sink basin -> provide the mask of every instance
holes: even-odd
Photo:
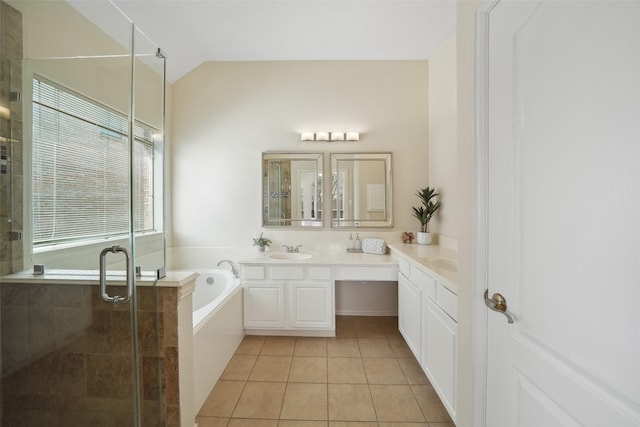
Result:
[[[453,272],[457,272],[458,268],[458,264],[456,259],[450,258],[437,258],[426,261],[426,265],[435,269],[440,269]]]
[[[265,256],[270,259],[279,260],[303,260],[311,258],[313,254],[305,253],[293,253],[277,252],[273,252],[275,253],[270,253]]]

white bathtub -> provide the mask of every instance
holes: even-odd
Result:
[[[244,337],[242,291],[239,279],[235,278],[229,270],[221,269],[190,269],[198,273],[196,280],[196,288],[192,295],[193,307],[193,344],[192,348],[193,360],[193,406],[196,415],[207,398]],[[185,353],[191,353],[188,349]]]
[[[192,295],[193,307],[193,324],[194,334],[196,334],[200,328],[204,326],[208,320],[224,307],[226,300],[232,296],[235,292],[239,292],[240,285],[239,279],[235,278],[230,270],[214,269],[198,270],[198,276],[196,280],[196,288]]]

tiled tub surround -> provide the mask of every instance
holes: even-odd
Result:
[[[1,285],[2,347],[2,424],[14,426],[62,425],[125,426],[133,425],[130,314],[126,305],[114,307],[102,301],[97,284],[84,284],[62,280],[46,283],[30,283],[24,279],[12,284],[4,277]],[[165,426],[181,426],[180,389],[185,387],[179,371],[179,304],[195,275],[185,280],[159,282],[159,286],[138,285],[137,290],[139,335],[139,360],[142,396],[142,417],[144,426],[160,426],[163,417]],[[117,286],[109,291],[117,293]]]

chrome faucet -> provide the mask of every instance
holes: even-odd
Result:
[[[303,246],[301,245],[297,245],[296,247],[285,245],[282,246],[285,248],[286,253],[299,253],[299,248]]]
[[[239,272],[235,263],[230,260],[226,259],[217,263],[217,266],[219,266],[224,263],[228,263],[231,267],[232,273],[234,276],[234,277],[239,278]]]

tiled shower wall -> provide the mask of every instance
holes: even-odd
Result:
[[[22,240],[13,240],[10,236],[10,231],[21,231],[23,226],[22,198],[23,176],[22,155],[23,151],[22,136],[22,104],[19,100],[22,84],[22,20],[20,12],[0,0],[0,275],[23,270],[23,249]]]
[[[2,363],[2,411],[0,415],[0,424],[15,427],[42,425],[52,426],[89,425],[93,426],[124,427],[133,425],[133,390],[130,315],[128,305],[113,306],[102,301],[98,286],[71,284],[20,284],[1,283]],[[163,417],[165,426],[180,426],[178,373],[177,288],[139,286],[138,291],[138,315],[139,359],[143,426],[159,426]],[[117,287],[108,292],[118,294]]]

